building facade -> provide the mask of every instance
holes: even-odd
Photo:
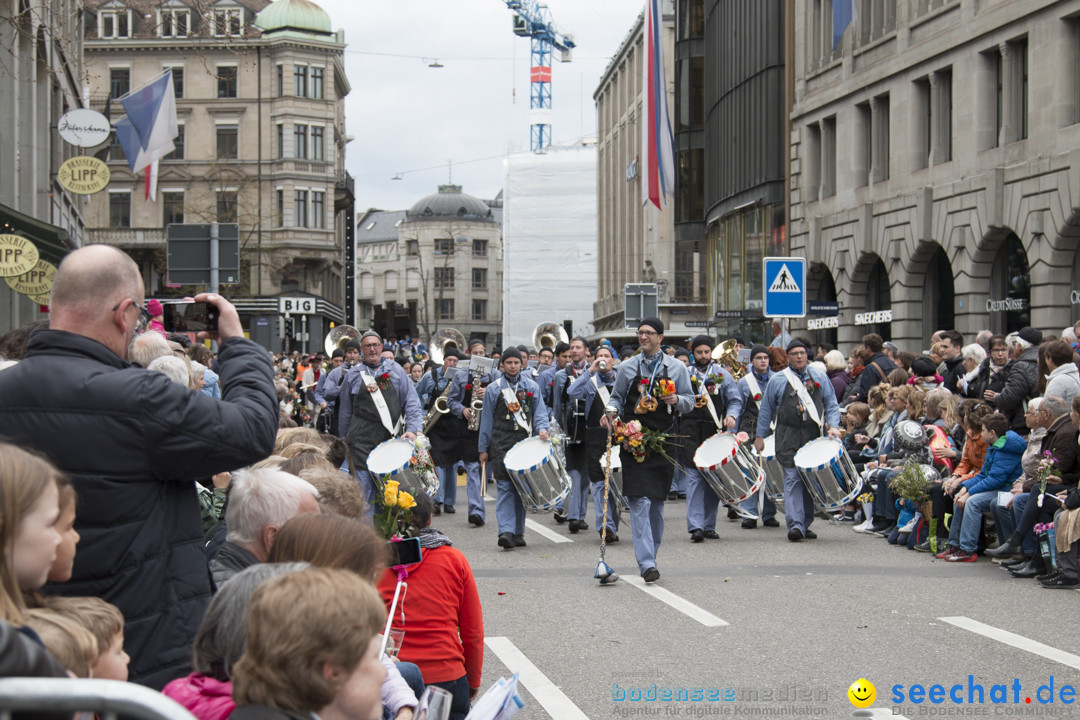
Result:
[[[457,328],[467,339],[479,338],[490,344],[502,345],[502,276],[503,258],[501,197],[487,202],[462,192],[461,185],[440,185],[437,192],[421,199],[406,211],[369,210],[358,220],[356,234],[356,324],[361,330],[373,328],[384,337],[418,335],[425,343],[440,329]]]
[[[658,310],[671,338],[688,337],[701,331],[693,325],[706,321],[703,256],[703,220],[689,221],[677,235],[676,220],[681,194],[677,180],[674,199],[667,198],[661,210],[642,202],[642,181],[638,169],[643,157],[641,124],[644,69],[644,15],[640,16],[619,48],[594,93],[598,119],[598,257],[597,298],[593,308],[593,336],[633,341],[635,329],[624,329],[624,284],[654,281],[658,286]],[[660,35],[668,76],[667,96],[669,105],[676,100],[676,124],[690,112],[682,113],[678,101],[691,102],[689,97],[675,95],[672,71],[690,74],[693,63],[675,61],[675,2],[664,0],[662,7],[663,25]],[[703,137],[680,134],[676,144],[678,176],[693,172],[694,151],[703,148]]]
[[[83,219],[85,196],[72,194],[61,186],[55,176],[63,161],[81,154],[81,149],[63,142],[56,129],[60,118],[65,112],[86,106],[83,94],[83,34],[76,0],[25,0],[4,3],[0,11],[0,95],[4,100],[0,105],[0,178],[0,235],[15,235],[26,238],[36,246],[40,259],[56,266],[70,249],[80,246],[85,238]],[[47,316],[45,307],[5,283],[0,286],[0,334]]]
[[[924,348],[935,329],[956,328],[968,339],[984,328],[1004,333],[1028,325],[1056,333],[1079,318],[1080,258],[1078,254],[1080,179],[1080,2],[981,0],[859,0],[856,20],[833,48],[830,0],[796,4],[793,47],[794,93],[790,140],[790,237],[792,254],[805,256],[811,263],[810,298],[839,301],[838,340],[851,343],[870,330],[911,349]]]
[[[318,350],[331,323],[344,322],[345,241],[352,210],[352,184],[344,169],[345,142],[344,97],[350,90],[343,66],[344,33],[333,31],[329,16],[310,0],[163,0],[88,0],[84,13],[86,58],[92,104],[99,110],[109,106],[114,123],[123,110],[117,98],[171,68],[180,130],[175,152],[160,163],[157,199],[145,199],[142,173],[132,174],[118,144],[103,151],[113,175],[108,190],[93,197],[86,211],[89,241],[112,244],[126,250],[142,267],[148,297],[183,296],[201,288],[167,286],[165,228],[170,223],[238,223],[241,267],[232,284],[220,288],[237,306],[252,338],[271,349]],[[295,317],[295,337],[284,337],[282,318],[283,299],[314,299],[314,311]]]

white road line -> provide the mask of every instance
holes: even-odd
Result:
[[[656,598],[693,619],[708,627],[717,627],[728,626],[729,623],[703,609],[691,602],[661,587],[646,584],[641,577],[620,575],[621,579],[648,594]]]
[[[506,637],[487,637],[484,642],[508,669],[519,674],[519,681],[536,699],[553,720],[589,720],[587,716]]]
[[[556,543],[571,543],[574,541],[555,532],[535,521],[527,518],[524,523],[527,529],[531,530]]]
[[[1060,663],[1076,669],[1080,669],[1080,656],[1066,652],[1020,635],[985,624],[963,616],[937,618],[942,621],[997,641]]]
[[[483,498],[484,502],[495,502],[495,498],[489,496],[485,494]]]

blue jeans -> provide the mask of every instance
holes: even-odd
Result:
[[[786,525],[788,530],[797,529],[805,535],[805,532],[813,522],[815,509],[812,497],[797,469],[784,467],[783,471],[784,479],[784,493]]]
[[[450,720],[464,720],[468,714],[470,709],[469,690],[467,676],[462,676],[456,680],[432,683],[428,684],[438,686],[450,692],[452,697]]]
[[[759,494],[763,495],[763,502],[759,520],[768,520],[775,519],[776,509],[776,505],[764,490],[764,484],[758,492],[752,494],[738,505],[743,511],[754,515],[758,515]]]
[[[485,511],[484,496],[485,492],[484,482],[480,475],[480,466],[479,462],[469,462],[467,461],[463,463],[466,471],[467,483],[468,511],[470,515],[474,514],[479,516],[481,519],[485,519]]]
[[[687,507],[686,512],[688,533],[697,530],[715,530],[719,504],[719,498],[697,468],[687,468],[683,471],[686,482]]]
[[[578,467],[568,468],[568,473],[571,479],[571,490],[565,505],[569,519],[584,521],[587,515],[588,500],[591,484],[586,467]]]
[[[617,533],[620,523],[620,519],[619,510],[615,496],[609,491],[607,507],[607,522],[605,523],[602,517],[604,498],[604,482],[593,482],[592,487],[593,501],[595,513],[596,528],[598,532],[604,526]]]
[[[452,506],[456,503],[457,487],[457,477],[456,465],[436,468],[440,483],[440,488],[434,500],[448,506]]]
[[[996,503],[997,491],[988,491],[970,495],[963,507],[954,505],[953,517],[950,528],[949,543],[969,553],[977,551],[982,524],[982,518],[983,512],[989,509]]]
[[[681,493],[687,493],[687,483],[686,470],[680,465],[676,465],[673,476],[670,492]]]
[[[496,513],[499,534],[508,533],[515,535],[524,535],[525,510],[522,501],[512,481],[508,479],[497,479]]]
[[[641,573],[656,566],[656,556],[661,543],[664,527],[664,520],[663,516],[664,502],[651,500],[646,497],[636,496],[627,498],[630,508],[630,518],[635,556]]]

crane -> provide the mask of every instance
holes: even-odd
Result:
[[[560,62],[570,62],[575,45],[572,35],[561,35],[553,24],[548,6],[535,0],[504,0],[507,7],[514,12],[513,21],[513,31],[516,35],[531,38],[530,151],[540,151],[551,145],[551,67],[553,48],[560,50]]]

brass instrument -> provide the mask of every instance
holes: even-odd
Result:
[[[347,325],[337,325],[327,334],[324,340],[324,348],[325,352],[328,357],[332,356],[333,352],[338,349],[344,350],[344,346],[348,341],[353,340],[360,341],[362,334],[359,330],[354,327]]]
[[[472,412],[472,418],[468,421],[467,426],[468,431],[474,432],[479,430],[483,401],[479,399],[474,398],[470,405]]]
[[[736,382],[747,374],[747,369],[740,363],[738,358],[737,343],[735,339],[729,339],[719,344],[713,351],[711,356],[713,360],[717,361],[720,366],[729,371]]]
[[[429,344],[429,353],[432,360],[438,365],[442,365],[446,351],[450,346],[464,353],[467,347],[466,339],[460,331],[452,328],[447,328],[437,332],[432,338]]]
[[[491,373],[494,368],[494,361],[485,357],[477,357],[475,356],[470,359],[469,363],[470,383],[474,386],[472,391],[475,396],[475,388],[481,375],[487,374]],[[483,400],[474,396],[470,404],[470,408],[472,411],[472,416],[467,423],[467,430],[471,432],[478,431],[480,423],[480,415],[482,411],[483,404]]]
[[[422,429],[422,434],[428,434],[429,430],[434,426],[439,419],[450,411],[448,404],[448,396],[453,384],[451,380],[452,378],[452,373],[445,377],[448,381],[446,387],[442,392],[435,400],[423,418]]]
[[[569,341],[566,331],[560,324],[553,322],[545,322],[537,325],[533,333],[533,345],[537,353],[544,348],[548,348],[554,351],[555,346],[561,342],[565,343]]]

